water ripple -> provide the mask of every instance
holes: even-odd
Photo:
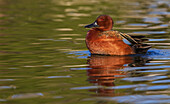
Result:
[[[131,103],[136,104],[159,104],[166,103],[170,102],[170,96],[166,95],[127,95],[129,96],[125,96],[111,97],[100,97],[100,99],[110,100],[114,100],[120,103],[129,103],[133,104]]]
[[[0,102],[8,101],[6,99],[0,99]]]
[[[170,50],[168,49],[150,49],[145,56],[146,57],[155,58],[153,59],[160,58],[162,59],[162,58],[166,59],[170,58]]]
[[[155,17],[146,17],[148,18],[144,18],[143,21],[147,23],[162,23],[159,18]]]
[[[102,88],[102,86],[84,86],[82,87],[75,87],[70,89],[73,90],[78,90],[89,89],[93,89]]]
[[[157,80],[159,81],[154,81],[150,83],[170,83],[170,80]]]
[[[167,78],[167,76],[143,76],[141,77],[136,77],[122,78],[122,80],[124,80],[133,82],[136,81],[147,81],[160,79]]]
[[[45,77],[48,78],[70,78],[72,76],[48,76],[50,77]]]
[[[140,87],[133,89],[136,91],[142,91],[155,90],[163,90],[170,89],[170,85],[157,85],[153,86],[148,86]]]
[[[0,81],[14,81],[16,79],[0,79]]]
[[[70,70],[88,70],[92,68],[90,68],[70,68]]]
[[[143,34],[164,34],[168,32],[165,31],[140,31],[136,32],[134,32],[132,33],[137,33],[140,34],[138,33]]]
[[[12,89],[10,88],[14,89],[17,87],[12,85],[10,86],[0,86],[0,89]]]
[[[11,97],[13,99],[20,99],[31,98],[43,96],[45,95],[41,93],[26,93],[24,94],[16,94]]]
[[[164,72],[168,72],[170,70],[147,70],[145,71],[137,71],[135,72],[144,73],[149,72],[149,73],[153,72],[154,73]]]
[[[125,85],[119,86],[109,87],[106,89],[126,89],[139,87],[143,87],[144,85],[144,87],[148,85],[145,84],[139,84],[135,85]]]

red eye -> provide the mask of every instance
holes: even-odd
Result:
[[[101,19],[101,21],[104,21],[104,19]]]

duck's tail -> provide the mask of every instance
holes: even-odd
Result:
[[[133,44],[132,48],[134,49],[135,53],[140,54],[145,54],[148,50],[149,49],[151,48],[151,45],[149,45],[142,42],[145,42],[149,40],[144,37],[146,36],[130,36],[138,43],[134,44]]]

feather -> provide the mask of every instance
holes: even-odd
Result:
[[[125,39],[131,43],[133,44],[137,44],[137,42],[129,35],[124,33],[120,33],[120,34],[123,38],[124,39]]]

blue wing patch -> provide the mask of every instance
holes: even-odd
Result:
[[[120,33],[120,34],[123,38],[123,42],[129,45],[136,44],[138,43],[132,38],[132,37],[127,34]]]
[[[123,38],[123,42],[129,45],[132,45],[132,43],[130,43],[127,39]]]

